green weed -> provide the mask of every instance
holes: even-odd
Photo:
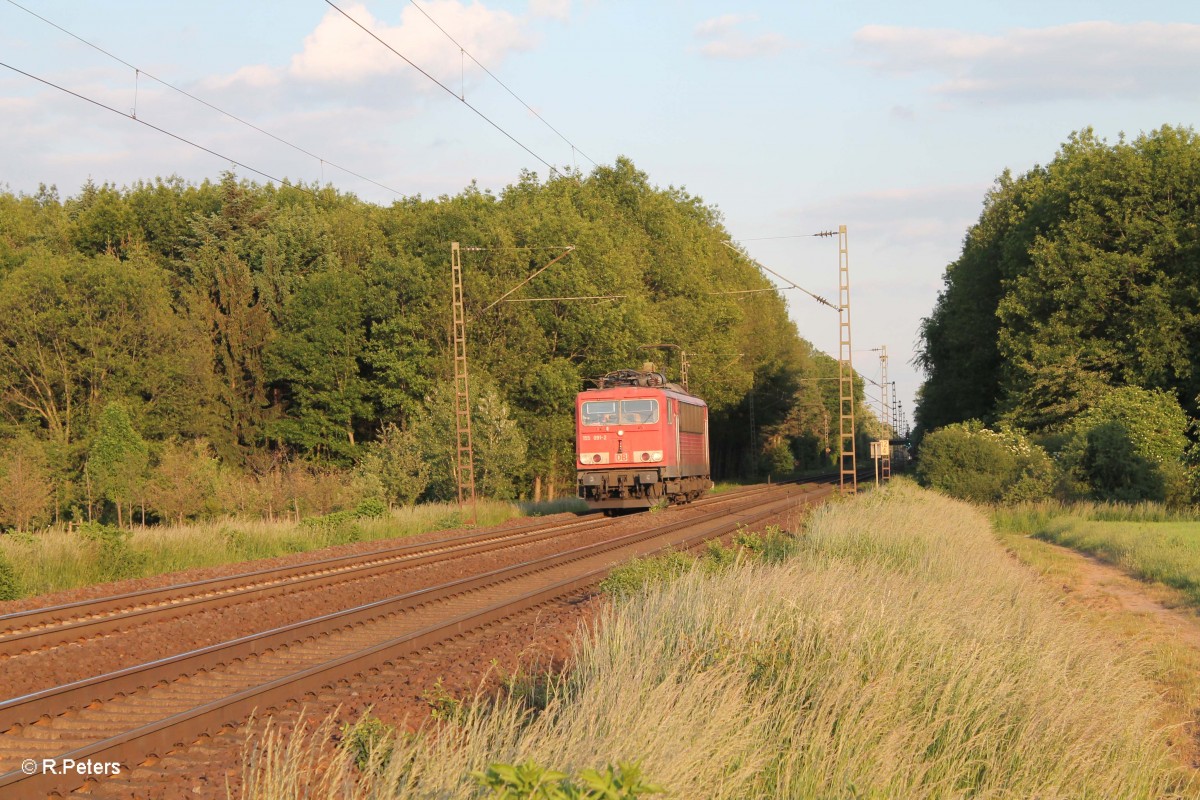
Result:
[[[353,724],[347,724],[341,728],[342,746],[348,750],[359,770],[364,771],[377,772],[386,767],[392,756],[396,731],[394,727],[367,713]]]
[[[666,790],[643,780],[640,764],[621,763],[614,768],[611,764],[603,772],[584,768],[575,779],[565,773],[544,768],[532,761],[516,764],[492,763],[486,770],[471,772],[472,779],[481,787],[489,790],[488,800],[633,800],[654,794],[663,794]]]
[[[432,688],[423,693],[422,698],[429,706],[431,719],[451,722],[462,719],[465,708],[463,701],[455,697],[446,690],[440,677],[439,677]]]

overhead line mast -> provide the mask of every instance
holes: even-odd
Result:
[[[883,432],[883,449],[881,455],[881,477],[886,482],[890,480],[891,474],[891,464],[890,460],[891,450],[892,426],[891,403],[888,395],[893,389],[892,385],[888,380],[888,358],[886,345],[882,345],[880,357],[881,369],[881,397]]]
[[[475,475],[473,465],[473,448],[470,412],[470,397],[466,342],[466,327],[460,247],[459,242],[451,242],[452,301],[452,331],[456,433],[455,470],[458,501],[460,509],[469,498],[472,509],[472,523],[477,522],[475,483]]]
[[[839,236],[839,301],[836,306],[824,298],[811,292],[738,250],[730,241],[722,242],[728,247],[746,258],[752,263],[803,292],[819,303],[837,311],[839,315],[839,369],[840,465],[840,488],[843,493],[853,494],[857,492],[857,468],[856,463],[854,397],[850,311],[850,297],[847,226],[840,225],[838,231],[826,230],[811,234],[776,237],[762,237],[771,239]]]
[[[857,482],[854,394],[852,356],[848,247],[847,227],[841,224],[838,231],[839,254],[839,387],[840,431],[840,485],[842,493],[856,494]]]
[[[469,381],[466,324],[461,257],[461,250],[477,252],[493,250],[526,250],[547,248],[512,248],[460,247],[460,242],[451,242],[452,313],[450,337],[453,355],[456,440],[454,466],[458,501],[460,508],[469,500],[471,504],[471,524],[477,523],[477,509],[471,419],[470,385]],[[502,302],[515,302],[508,297],[577,249],[573,244],[561,247],[565,251],[551,260],[486,307],[485,312]]]

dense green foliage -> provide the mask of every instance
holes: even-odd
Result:
[[[1016,178],[1005,172],[988,195],[979,222],[968,231],[961,256],[946,269],[945,286],[932,313],[923,323],[920,361],[929,376],[922,389],[917,419],[924,430],[976,417],[990,423],[1004,418],[1033,431],[1062,428],[1078,413],[1092,406],[1111,386],[1130,385],[1172,392],[1194,417],[1200,386],[1200,139],[1193,130],[1166,127],[1112,146],[1085,130],[1070,137],[1052,161]]]
[[[946,268],[944,288],[931,315],[924,320],[918,362],[927,374],[917,409],[918,437],[949,424],[973,419],[1027,430],[1062,458],[1064,495],[1129,501],[1152,500],[1185,501],[1189,493],[1200,498],[1200,482],[1183,467],[1187,418],[1200,410],[1200,149],[1200,139],[1192,129],[1167,127],[1110,145],[1087,130],[1072,135],[1051,162],[1016,177],[1005,171],[986,198],[980,220],[968,231],[960,258]],[[1192,449],[1192,468],[1200,466],[1200,454]]]
[[[717,211],[681,189],[655,187],[629,161],[611,165],[545,182],[528,173],[496,195],[471,186],[456,196],[404,198],[384,208],[323,187],[259,186],[225,175],[219,182],[188,185],[175,178],[121,188],[89,182],[78,195],[61,201],[53,187],[31,196],[0,193],[0,465],[0,473],[18,476],[0,489],[1,525],[29,525],[53,519],[127,518],[126,509],[148,505],[151,518],[179,520],[225,511],[266,515],[324,513],[372,495],[393,505],[452,495],[453,401],[449,389],[450,242],[463,243],[463,259],[479,487],[493,497],[527,497],[536,482],[549,497],[570,493],[573,482],[573,397],[592,376],[666,357],[669,375],[678,371],[678,352],[643,346],[667,341],[688,351],[690,387],[711,404],[715,469],[724,475],[827,463],[837,455],[827,420],[836,418],[836,383],[812,381],[837,367],[800,337],[776,293],[722,293],[769,286],[757,269],[721,244],[728,239]],[[490,304],[569,245],[577,249],[516,294],[514,299],[620,296],[608,299]]]

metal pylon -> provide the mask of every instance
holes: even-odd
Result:
[[[854,394],[852,356],[847,228],[840,224],[839,229],[839,379],[840,420],[840,488],[843,493],[857,493],[857,477],[855,443]]]
[[[459,242],[451,242],[452,298],[452,333],[454,360],[454,387],[456,436],[455,475],[457,483],[458,500],[460,507],[469,499],[472,507],[472,522],[475,514],[475,483],[470,411],[470,399],[461,259]]]
[[[880,464],[881,481],[887,482],[890,478],[890,456],[891,448],[890,441],[892,434],[891,400],[890,395],[891,385],[888,380],[888,358],[885,344],[881,349],[880,359],[881,367],[881,389],[882,423],[886,445],[881,453]]]

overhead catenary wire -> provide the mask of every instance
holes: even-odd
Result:
[[[525,303],[555,301],[601,300],[620,299],[630,297],[624,293],[619,295],[566,296],[547,297],[527,298],[508,298],[496,302],[513,303]]]
[[[0,62],[0,66],[27,77],[38,82],[130,120],[190,146],[222,159],[280,185],[286,185],[317,197],[315,192],[301,185],[293,184],[205,146],[125,112],[45,79],[4,62]]]
[[[331,0],[324,0],[327,4],[394,54],[422,74],[428,79],[464,105],[474,113],[554,173],[561,175],[560,171],[552,164],[542,157],[473,105],[385,41],[379,36],[350,15]]]
[[[833,234],[831,230],[808,234],[800,234],[747,238],[740,239],[739,241],[761,241],[787,239],[809,238],[816,237],[827,237]]]
[[[599,166],[596,162],[550,123],[514,91],[474,56],[433,18],[416,0],[410,0],[411,4],[423,15],[457,47],[465,57],[470,59],[490,77],[571,148],[573,153],[577,153],[585,158],[595,166]],[[460,96],[460,100],[464,99]]]
[[[135,71],[135,88],[133,113],[124,115],[138,121],[137,113],[138,79],[143,76],[212,110],[234,121],[319,162],[321,166],[328,165],[345,173],[399,196],[403,197],[405,193],[310,151],[251,122],[223,109],[208,101],[154,75],[28,8],[12,0],[5,0],[10,4],[98,52]]]

